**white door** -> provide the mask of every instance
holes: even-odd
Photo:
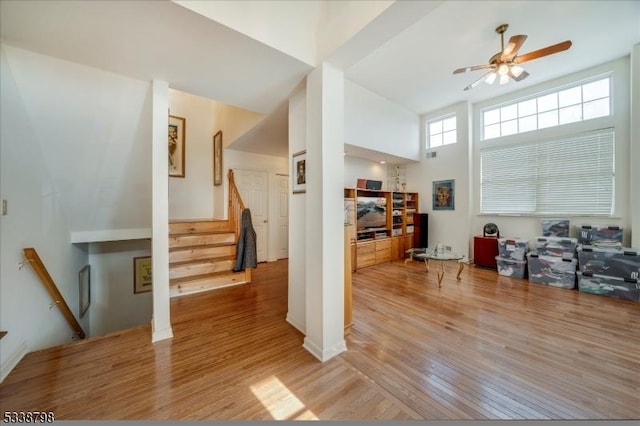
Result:
[[[277,214],[276,221],[277,219],[277,259],[288,258],[288,203],[289,191],[288,187],[289,183],[289,177],[287,176],[277,175],[277,193],[278,197]]]
[[[264,262],[267,260],[268,222],[268,194],[267,173],[263,171],[258,171],[235,169],[234,172],[235,181],[245,207],[250,209],[253,227],[256,233],[257,262]]]

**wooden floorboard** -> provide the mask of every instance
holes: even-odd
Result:
[[[473,419],[640,419],[640,303],[529,283],[525,280],[498,276],[495,271],[466,267],[457,281],[453,265],[449,265],[439,289],[435,271],[426,272],[422,264],[394,262],[361,269],[353,277],[354,323],[346,339],[348,351],[322,364],[302,348],[303,335],[285,321],[287,310],[287,260],[258,265],[252,283],[171,299],[173,339],[151,344],[149,325],[27,354],[0,386],[1,411],[54,411],[57,419],[243,420],[320,419],[466,420]]]

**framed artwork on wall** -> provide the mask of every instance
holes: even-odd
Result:
[[[91,302],[90,289],[90,265],[85,265],[79,272],[79,304],[80,319],[84,316],[87,311],[89,307]]]
[[[433,181],[433,210],[455,210],[455,180]]]
[[[133,261],[134,271],[134,294],[146,292],[150,292],[152,289],[152,263],[150,255],[145,257],[134,257]]]
[[[185,144],[186,142],[185,135],[186,119],[181,117],[170,115],[168,128],[169,174],[170,177],[185,177]]]
[[[292,191],[295,195],[295,193],[306,193],[306,149],[293,154],[292,159]]]
[[[213,164],[214,182],[214,186],[218,186],[222,184],[223,168],[223,160],[222,137],[222,131],[218,131],[213,138]]]

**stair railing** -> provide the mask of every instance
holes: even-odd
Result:
[[[79,337],[80,339],[84,339],[86,335],[82,328],[74,316],[55,283],[48,272],[36,251],[34,248],[23,248],[23,254],[26,260],[24,263],[29,263],[49,293],[53,300],[51,307],[57,305],[65,318],[71,327]]]
[[[229,187],[228,214],[230,224],[236,235],[236,241],[240,234],[241,222],[241,214],[245,207],[238,189],[235,183],[233,170],[229,169],[228,173]]]
[[[236,243],[237,243],[240,235],[241,225],[242,227],[241,219],[242,211],[246,208],[243,202],[239,191],[235,183],[234,174],[232,169],[229,169],[228,174],[229,188],[228,215],[230,226],[234,230]],[[251,268],[245,268],[245,281],[251,282]]]

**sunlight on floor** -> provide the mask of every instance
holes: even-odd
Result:
[[[273,376],[249,387],[256,397],[269,412],[275,420],[320,420],[309,410],[305,410],[305,405],[277,378]]]

